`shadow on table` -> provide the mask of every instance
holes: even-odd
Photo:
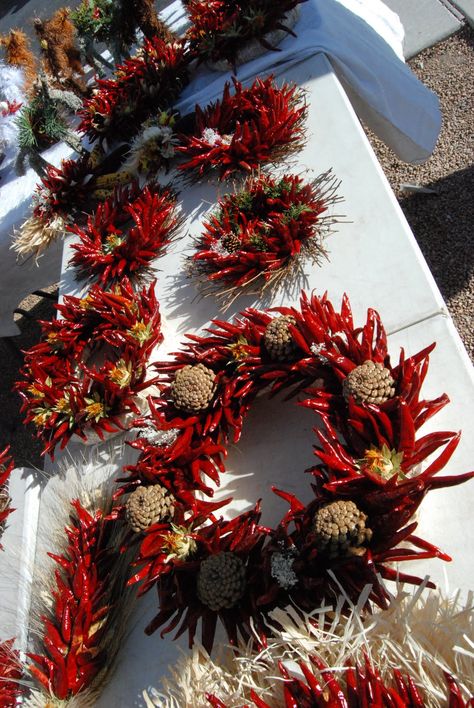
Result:
[[[474,202],[472,196],[474,192],[474,166],[453,173],[445,178],[427,185],[431,189],[436,190],[434,194],[415,193],[400,200],[400,204],[433,275],[443,296],[447,300],[465,287],[474,272]]]
[[[204,324],[213,319],[229,320],[248,307],[263,309],[280,306],[291,306],[299,301],[301,290],[308,290],[308,278],[305,272],[301,272],[296,278],[286,281],[277,289],[269,289],[260,294],[240,294],[226,309],[214,294],[203,294],[194,280],[183,271],[179,273],[166,276],[167,286],[166,311],[182,319],[178,332],[183,334],[189,330],[199,328]],[[306,267],[310,268],[311,264],[307,262]]]
[[[40,442],[35,436],[35,431],[32,425],[25,426],[23,422],[23,414],[20,413],[21,399],[18,393],[12,390],[13,385],[20,378],[19,371],[23,363],[22,351],[28,349],[39,341],[41,329],[38,320],[54,318],[55,309],[52,300],[42,300],[28,310],[31,319],[23,316],[17,322],[21,330],[21,334],[15,337],[5,338],[0,339],[0,450],[8,444],[16,466],[24,466],[38,469],[38,483],[42,483],[44,479],[43,471],[44,459],[41,455],[42,446]]]

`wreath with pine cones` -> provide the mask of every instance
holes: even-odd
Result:
[[[211,652],[218,619],[223,625],[231,643],[248,640],[256,631],[264,644],[270,612],[293,604],[309,614],[342,587],[348,600],[355,602],[365,587],[372,586],[365,605],[386,607],[390,596],[383,580],[421,584],[421,579],[396,570],[392,563],[427,558],[451,559],[445,553],[415,534],[414,514],[428,491],[467,481],[474,473],[447,477],[437,476],[458,444],[459,434],[443,431],[417,437],[421,425],[449,401],[446,395],[427,401],[420,394],[433,345],[406,359],[402,350],[398,363],[391,364],[385,331],[378,313],[369,309],[364,326],[355,326],[347,296],[338,312],[327,298],[302,294],[299,309],[282,307],[263,311],[247,308],[232,323],[216,320],[204,335],[189,335],[185,346],[171,360],[155,364],[160,396],[149,398],[151,413],[133,446],[141,452],[136,464],[128,467],[116,496],[129,495],[120,513],[129,525],[129,544],[140,544],[129,584],[140,583],[139,595],[156,586],[160,609],[145,631],[188,633],[191,645],[200,622],[203,646]],[[318,413],[320,425],[316,430],[316,464],[308,470],[313,480],[304,503],[287,491],[272,490],[288,504],[288,510],[274,529],[261,525],[261,504],[229,520],[215,514],[231,500],[213,501],[213,485],[219,484],[228,445],[239,440],[246,414],[258,395],[282,393],[301,397],[300,404]],[[420,464],[436,451],[435,457],[421,472]]]
[[[249,177],[240,189],[223,197],[203,225],[203,231],[196,241],[195,251],[188,259],[189,273],[196,278],[204,294],[215,294],[223,304],[229,304],[243,292],[261,292],[288,281],[294,281],[302,275],[303,260],[309,260],[312,265],[319,264],[326,253],[323,242],[338,218],[328,212],[329,208],[342,199],[335,194],[339,185],[332,172],[328,171],[309,183],[297,175],[285,174],[277,179],[260,173]]]

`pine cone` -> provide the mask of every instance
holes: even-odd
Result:
[[[230,233],[224,236],[221,240],[221,244],[226,251],[230,254],[234,253],[241,249],[241,243],[239,238],[236,234]]]
[[[129,525],[136,534],[146,530],[150,526],[155,523],[165,521],[173,516],[175,499],[173,495],[164,487],[158,484],[145,487],[140,485],[129,497],[126,503],[126,517]]]
[[[215,376],[214,372],[202,364],[195,365],[187,365],[176,372],[175,378],[171,386],[171,395],[176,407],[190,413],[196,413],[206,409],[211,401],[215,391]]]
[[[331,557],[350,555],[363,555],[365,548],[361,548],[369,542],[372,536],[372,530],[364,525],[367,517],[353,502],[340,500],[320,507],[314,515],[313,524],[313,529],[316,536],[316,546]]]
[[[283,361],[292,355],[296,350],[296,345],[289,330],[289,325],[295,325],[296,321],[294,317],[290,316],[283,316],[272,319],[269,323],[266,328],[264,336],[264,340],[265,346],[271,359],[277,361]]]
[[[245,592],[245,566],[240,557],[231,552],[221,552],[209,557],[201,563],[197,581],[197,590],[200,601],[212,610],[218,611],[224,608],[230,608],[234,606]]]
[[[343,395],[347,402],[351,395],[357,403],[366,403],[379,404],[383,403],[391,398],[395,395],[395,382],[391,375],[389,370],[380,363],[376,363],[367,359],[364,363],[358,366],[349,373],[343,383]]]

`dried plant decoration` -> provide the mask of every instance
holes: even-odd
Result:
[[[197,178],[216,173],[223,180],[237,173],[248,173],[266,163],[277,163],[293,152],[298,151],[304,143],[304,122],[307,111],[303,91],[295,85],[284,84],[278,88],[271,76],[265,79],[257,78],[249,88],[245,88],[234,78],[232,95],[230,83],[226,83],[221,99],[203,109],[196,107],[194,135],[183,136],[182,143],[177,149],[187,161],[178,168],[184,171],[190,171]]]
[[[124,58],[128,57],[133,44],[137,41],[136,30],[140,29],[146,38],[151,39],[157,37],[167,42],[171,42],[178,38],[174,34],[160,18],[152,0],[82,0],[71,14],[71,18],[76,28],[84,53],[95,67],[107,65],[100,54],[96,43],[104,43],[111,53],[115,64],[121,63]]]
[[[38,565],[33,604],[34,610],[31,622],[34,638],[34,649],[27,654],[25,673],[29,673],[34,681],[31,693],[25,700],[26,706],[93,706],[115,668],[115,662],[127,630],[127,622],[134,605],[134,591],[125,587],[127,571],[133,552],[131,544],[127,553],[121,548],[128,528],[118,518],[113,508],[111,476],[119,465],[124,449],[109,447],[109,464],[105,468],[92,453],[87,457],[63,458],[59,465],[59,474],[64,476],[65,484],[57,485],[47,500],[56,522],[56,529],[41,541],[45,547],[55,549],[49,555],[53,563]],[[61,529],[60,520],[70,509],[65,529]],[[78,495],[71,504],[65,496],[69,494]]]
[[[50,19],[43,21],[36,17],[34,21],[34,27],[40,44],[44,69],[57,83],[58,87],[68,88],[83,97],[87,92],[87,87],[84,78],[84,70],[82,66],[80,52],[75,43],[75,29],[70,17],[70,8],[59,8]]]
[[[11,66],[18,67],[24,71],[25,79],[24,91],[28,92],[36,78],[37,74],[37,60],[31,49],[29,40],[26,34],[19,29],[11,29],[8,34],[0,37],[0,44],[4,51],[5,62]]]
[[[153,347],[162,340],[160,311],[154,293],[154,283],[136,293],[125,277],[121,283],[108,292],[94,285],[84,298],[65,297],[63,304],[57,307],[62,318],[42,323],[42,341],[25,352],[25,362],[21,372],[23,379],[15,384],[24,402],[22,408],[26,413],[25,420],[35,425],[38,437],[45,443],[43,453],[53,455],[57,443],[63,448],[74,434],[85,440],[93,431],[103,440],[104,434],[119,432],[128,424],[124,417],[140,416],[138,395],[154,382],[147,378],[147,363]]]
[[[327,255],[322,241],[338,218],[328,210],[342,199],[335,194],[339,184],[330,170],[307,184],[300,177],[287,174],[278,179],[263,175],[248,178],[241,189],[220,199],[217,208],[203,224],[203,232],[196,242],[196,251],[188,260],[190,274],[196,278],[204,295],[215,294],[224,305],[231,303],[239,294],[249,292],[261,294],[267,289],[276,288],[287,280],[294,281],[304,273],[305,262],[309,261],[310,265],[321,264],[321,259]]]
[[[179,142],[175,129],[176,119],[175,114],[163,111],[157,117],[151,118],[144,122],[140,133],[132,140],[129,153],[124,165],[124,169],[147,176],[155,175],[161,170],[169,171],[170,161],[176,156],[176,148]]]
[[[192,54],[201,62],[207,62],[213,67],[224,70],[235,67],[246,59],[249,45],[260,47],[262,53],[267,50],[275,50],[277,44],[289,34],[296,36],[290,27],[296,20],[296,10],[301,0],[191,0],[186,3],[191,25],[187,32],[187,36]]]
[[[98,86],[94,95],[85,101],[81,115],[82,119],[78,129],[92,141],[107,139],[114,140],[128,140],[138,133],[143,122],[161,112],[169,110],[188,81],[188,67],[189,59],[182,41],[167,43],[159,38],[146,41],[135,57],[128,59],[117,69],[113,78],[98,80]]]
[[[140,582],[143,593],[156,584],[161,605],[148,630],[187,632],[191,645],[201,619],[204,645],[210,651],[218,619],[224,626],[231,644],[249,635],[251,622],[263,646],[266,640],[265,619],[273,609],[285,607],[292,602],[309,614],[342,589],[353,603],[367,586],[365,610],[388,607],[390,597],[384,579],[421,585],[423,579],[394,568],[394,564],[433,558],[449,561],[450,557],[427,540],[416,535],[416,513],[428,492],[468,481],[474,474],[439,475],[458,445],[459,433],[440,431],[417,437],[418,428],[449,401],[445,395],[429,401],[420,395],[433,345],[406,359],[402,349],[398,363],[392,366],[387,347],[387,337],[378,313],[369,309],[364,326],[355,326],[347,296],[338,312],[325,296],[308,298],[303,292],[300,309],[280,307],[265,311],[246,309],[232,322],[217,321],[202,335],[188,335],[188,343],[169,360],[157,363],[159,396],[150,398],[151,420],[163,437],[157,444],[142,436],[130,444],[142,452],[136,464],[128,467],[117,496],[143,485],[159,484],[176,499],[179,516],[146,530],[135,565],[140,566],[129,582]],[[317,412],[321,423],[316,429],[315,464],[308,472],[312,475],[312,499],[305,505],[289,492],[273,489],[288,505],[288,511],[273,529],[260,526],[260,503],[250,512],[228,521],[216,520],[213,509],[196,500],[196,490],[212,498],[213,490],[207,480],[218,486],[228,444],[239,439],[246,415],[259,393],[284,391],[303,394],[301,404]],[[174,553],[170,548],[190,549],[190,539],[197,545],[188,554]],[[430,460],[422,470],[419,465],[430,456]]]
[[[309,615],[294,607],[275,610],[268,619],[271,629],[268,645],[256,653],[253,642],[230,648],[223,648],[214,659],[198,644],[190,655],[182,658],[157,688],[144,692],[146,706],[165,708],[240,708],[244,704],[261,708],[273,708],[362,705],[429,706],[433,708],[467,708],[474,693],[474,616],[471,593],[464,603],[459,596],[449,597],[421,588],[408,593],[401,588],[391,599],[390,609],[363,617],[360,611],[366,601],[363,595],[348,613],[341,613],[341,607],[348,602],[342,594],[336,604],[326,603]]]
[[[177,213],[176,196],[167,188],[151,183],[141,190],[135,182],[130,187],[116,190],[114,196],[106,199],[88,219],[86,226],[69,226],[68,231],[77,235],[80,240],[71,246],[75,252],[68,264],[74,268],[78,278],[97,282],[103,287],[109,287],[120,282],[126,276],[135,286],[151,278],[153,273],[153,261],[165,252],[167,246],[179,232],[181,221]]]
[[[100,159],[95,148],[89,153],[84,151],[77,160],[62,160],[60,168],[46,164],[45,173],[32,196],[33,206],[32,214],[15,234],[13,248],[22,256],[28,256],[32,254],[37,258],[56,240],[63,237],[67,230],[67,226],[77,222],[84,223],[87,215],[97,206],[97,202],[113,195],[115,187],[133,182],[133,175],[125,171],[103,173],[108,167],[106,158]]]
[[[0,706],[3,708],[12,708],[17,705],[19,705],[20,697],[24,692],[22,685],[24,668],[20,660],[20,652],[14,648],[14,639],[9,639],[0,642]]]

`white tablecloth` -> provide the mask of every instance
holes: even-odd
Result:
[[[298,38],[289,37],[284,40],[278,52],[269,52],[239,68],[238,79],[248,81],[258,74],[273,72],[279,74],[316,53],[325,53],[329,58],[358,114],[404,160],[413,162],[424,161],[433,150],[440,127],[440,115],[436,96],[419,82],[402,60],[403,29],[397,16],[378,0],[307,0],[301,7],[301,16],[295,28]],[[17,178],[10,172],[3,175],[0,184],[0,336],[10,336],[20,333],[13,320],[13,311],[21,299],[34,290],[55,282],[59,279],[61,244],[50,247],[36,265],[32,257],[25,263],[17,261],[15,253],[10,250],[13,229],[19,227],[28,216],[31,205],[31,195],[37,182],[37,175],[30,169],[24,177]],[[231,75],[201,68],[191,83],[185,90],[177,107],[184,113],[194,109],[196,103],[204,104],[220,95],[224,83]],[[187,22],[181,1],[177,0],[162,12],[175,30],[181,31]],[[61,144],[46,152],[45,157],[57,165],[60,159],[70,155],[70,149]]]

